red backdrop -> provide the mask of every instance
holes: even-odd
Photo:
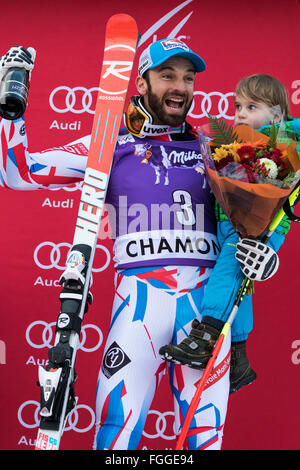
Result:
[[[206,60],[208,70],[197,77],[195,102],[190,114],[190,122],[195,126],[204,123],[206,111],[232,121],[233,115],[233,93],[236,83],[241,77],[254,73],[272,73],[285,84],[291,100],[291,112],[295,117],[300,115],[300,53],[298,28],[300,16],[299,0],[253,0],[243,4],[239,1],[176,0],[143,2],[116,0],[101,0],[48,2],[16,0],[1,6],[1,55],[14,44],[36,47],[37,53],[36,65],[32,77],[29,106],[26,115],[29,148],[31,152],[66,143],[90,132],[102,57],[105,22],[113,14],[122,12],[132,15],[136,19],[142,39],[138,53],[153,40],[171,36],[183,39]],[[68,247],[72,242],[80,191],[77,186],[54,191],[18,192],[1,189],[1,244],[2,252],[1,275],[0,370],[0,449],[33,449],[38,426],[39,389],[36,385],[38,364],[44,364],[49,346],[54,343],[53,327],[59,308],[57,280],[62,272]],[[300,227],[294,224],[285,244],[280,251],[281,268],[273,280],[255,287],[255,327],[248,342],[249,356],[259,378],[253,385],[230,397],[223,449],[300,449],[298,426],[300,411],[299,395],[300,377],[300,323],[298,306],[299,258],[296,242]],[[99,241],[95,262],[93,294],[95,302],[85,318],[81,349],[78,353],[76,367],[79,376],[75,391],[79,397],[78,405],[69,420],[61,445],[62,449],[91,449],[93,437],[95,386],[108,324],[113,294],[113,268],[111,260],[111,240]],[[171,395],[165,378],[151,407],[140,447],[148,449],[171,449],[175,446]],[[77,92],[74,103],[66,101],[66,86]],[[134,81],[131,81],[130,94],[135,94]]]

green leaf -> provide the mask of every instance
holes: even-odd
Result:
[[[277,140],[278,130],[276,126],[273,121],[270,131],[270,134],[269,139],[266,145],[270,148],[276,147],[277,143]]]
[[[211,143],[217,145],[223,145],[223,144],[227,145],[233,143],[234,141],[238,141],[238,137],[232,125],[225,122],[227,121],[217,119],[215,116],[209,115],[208,116],[211,127],[211,135],[212,139],[213,139]]]

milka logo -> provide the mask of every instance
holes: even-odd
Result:
[[[143,158],[141,163],[146,163],[154,168],[156,177],[155,184],[159,184],[163,175],[164,185],[169,185],[169,170],[173,168],[178,168],[178,167],[191,169],[198,167],[197,171],[201,174],[204,174],[204,166],[201,154],[194,150],[183,151],[173,150],[169,151],[163,144],[159,146],[160,151],[154,151],[150,146],[143,144],[137,144],[135,147],[135,154]],[[203,183],[203,190],[206,186],[206,181],[204,178]]]
[[[186,152],[185,151],[177,152],[176,150],[172,150],[168,156],[169,161],[173,164],[178,164],[178,163],[183,165],[187,163],[187,162],[194,161],[192,162],[197,163],[199,162],[197,161],[202,159],[201,153],[197,153],[195,150]]]
[[[194,0],[186,0],[172,10],[161,18],[148,29],[142,36],[139,42],[139,48],[143,44],[152,36],[163,26],[180,11]],[[168,38],[175,38],[179,39],[177,35],[186,23],[194,11],[190,11],[185,17],[178,22],[178,23],[168,35]]]

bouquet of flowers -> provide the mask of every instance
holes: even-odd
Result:
[[[209,184],[221,208],[228,218],[241,238],[260,238],[265,232],[278,211],[287,199],[300,178],[300,161],[295,142],[291,140],[283,142],[279,142],[279,135],[284,136],[283,125],[279,131],[274,124],[269,137],[243,124],[235,128],[222,121],[210,116],[212,140],[208,143],[203,133],[199,132],[199,139]]]

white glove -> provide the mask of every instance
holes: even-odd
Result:
[[[246,277],[252,280],[263,281],[271,278],[276,272],[279,266],[279,259],[275,251],[269,246],[259,241],[244,238],[237,243],[237,251],[235,254],[235,258],[240,262],[242,271]]]
[[[22,46],[13,46],[4,56],[0,57],[0,82],[8,69],[13,67],[24,68],[29,72],[29,77],[30,79],[32,68],[33,70],[36,53],[35,48],[29,47],[26,49]]]

